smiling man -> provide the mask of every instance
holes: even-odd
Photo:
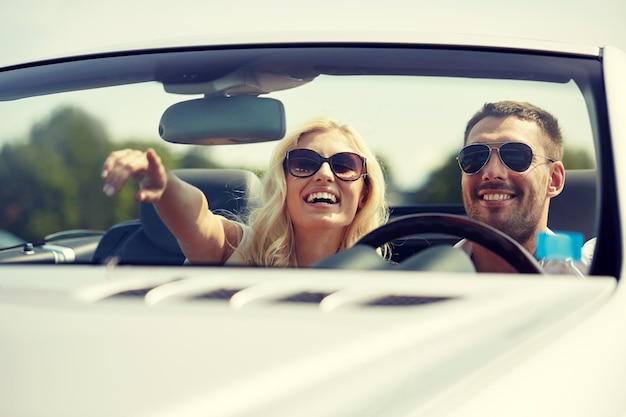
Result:
[[[493,103],[487,103],[468,121],[465,132],[464,147],[457,157],[462,173],[461,187],[465,209],[469,217],[486,223],[506,233],[516,240],[531,253],[535,253],[538,232],[546,232],[550,199],[561,193],[565,180],[565,169],[561,161],[563,153],[563,141],[557,119],[548,112],[529,103],[510,101]],[[459,244],[471,257],[478,272],[513,272],[512,267],[499,257],[486,249],[463,239]]]

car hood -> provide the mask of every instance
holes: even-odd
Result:
[[[297,279],[291,270],[230,268],[153,268],[57,267],[52,277],[44,268],[8,267],[0,280],[0,333],[2,340],[0,399],[0,414],[16,416],[141,416],[278,416],[406,415],[461,404],[487,375],[495,380],[563,333],[582,322],[610,297],[616,286],[614,278],[581,280],[530,276],[478,276],[461,274],[365,271],[299,270]]]

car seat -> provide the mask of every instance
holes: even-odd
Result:
[[[101,239],[92,259],[93,263],[105,263],[112,259],[118,264],[160,265],[164,264],[177,265],[183,264],[185,258],[175,238],[160,219],[152,204],[141,203],[139,207],[139,219],[129,221],[112,226]],[[181,179],[199,188],[206,195],[213,213],[221,214],[245,221],[250,209],[260,202],[262,187],[259,177],[251,171],[239,169],[182,169],[171,171]]]
[[[572,231],[583,233],[585,241],[597,235],[597,229],[596,225],[598,177],[596,169],[579,169],[577,170],[566,170],[565,185],[563,190],[560,195],[551,200],[549,213],[548,226],[551,230]]]

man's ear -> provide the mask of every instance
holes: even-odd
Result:
[[[547,196],[551,198],[558,196],[562,191],[564,187],[565,181],[565,169],[563,163],[560,161],[556,161],[552,164],[550,177],[547,189]]]

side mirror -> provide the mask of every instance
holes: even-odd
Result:
[[[159,134],[164,140],[174,143],[209,145],[238,144],[263,142],[279,140],[284,136],[286,127],[284,106],[280,101],[270,98],[260,98],[256,96],[244,95],[229,97],[211,97],[186,101],[174,104],[163,113],[159,125]]]

